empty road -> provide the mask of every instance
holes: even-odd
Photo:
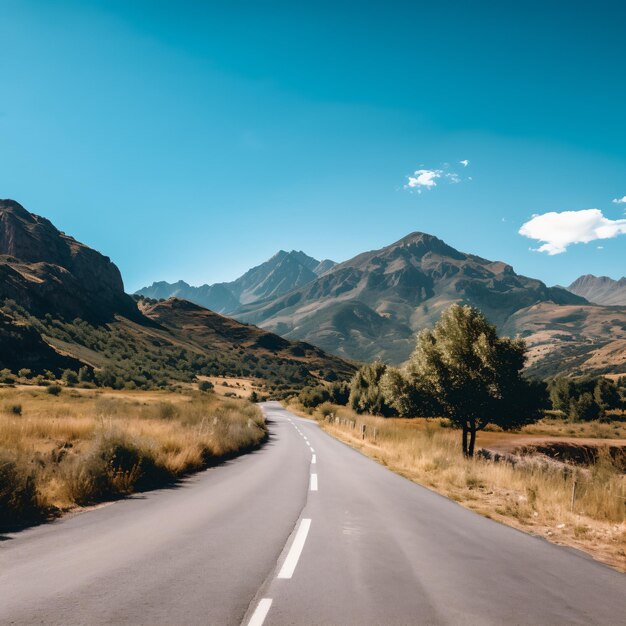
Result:
[[[562,548],[486,519],[396,475],[322,432],[313,422],[299,418],[273,403],[261,405],[270,423],[271,440],[262,449],[196,475],[175,488],[147,493],[5,537],[0,542],[0,624],[99,625],[103,624],[184,625],[274,624],[399,625],[462,624],[613,625],[626,624],[626,577],[573,550]]]

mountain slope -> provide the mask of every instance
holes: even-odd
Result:
[[[585,374],[626,373],[626,307],[609,307],[594,305],[559,305],[549,302],[541,302],[514,313],[502,328],[503,332],[511,336],[519,335],[524,338],[529,348],[527,368],[530,373],[541,377],[572,373]]]
[[[567,289],[571,292],[585,298],[590,302],[601,305],[610,306],[626,306],[626,276],[616,281],[606,276],[596,276],[589,274],[578,277]]]
[[[110,259],[59,231],[46,219],[32,214],[12,200],[0,200],[0,300],[8,298],[18,301],[30,310],[39,314],[52,313],[63,318],[80,317],[87,320],[99,322],[110,320],[116,313],[135,318],[138,313],[132,298],[125,293],[120,272]]]
[[[86,366],[92,373],[89,377],[106,386],[164,387],[172,380],[190,382],[198,375],[250,376],[266,381],[270,388],[284,391],[316,383],[320,377],[349,378],[354,370],[353,366],[308,344],[288,341],[267,331],[226,318],[184,300],[170,299],[164,302],[140,300],[139,304],[124,292],[119,270],[109,259],[57,230],[48,220],[31,214],[14,201],[0,201],[0,368],[19,369],[25,367],[39,373]]]
[[[281,297],[247,306],[236,313],[237,319],[257,324],[288,338],[308,341],[336,354],[361,360],[377,357],[397,363],[404,361],[413,349],[415,332],[434,323],[445,308],[454,302],[469,303],[481,309],[491,321],[502,327],[513,313],[538,302],[552,302],[556,304],[584,304],[586,300],[559,288],[549,288],[540,281],[518,275],[506,263],[489,261],[473,255],[461,253],[437,238],[423,233],[414,233],[383,249],[364,253],[336,266],[315,280]]]
[[[239,278],[229,283],[219,283],[194,287],[181,280],[173,284],[161,281],[139,290],[135,294],[154,299],[166,299],[170,297],[183,298],[222,314],[232,313],[242,305],[278,297],[310,282],[331,269],[336,263],[327,259],[320,262],[300,251],[288,252],[281,250],[269,260],[249,270]]]

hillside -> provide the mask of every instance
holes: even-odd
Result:
[[[251,269],[234,281],[227,283],[206,284],[198,287],[191,286],[182,280],[172,284],[162,281],[154,283],[137,291],[135,294],[154,299],[166,299],[172,297],[183,298],[217,312],[225,314],[232,313],[242,305],[278,297],[294,289],[312,282],[319,276],[330,270],[336,263],[330,260],[319,261],[299,251],[288,252],[281,250],[269,260]]]
[[[282,391],[313,383],[322,378],[348,378],[354,369],[351,365],[310,345],[285,340],[267,331],[223,317],[194,304],[177,299],[160,302],[140,300],[139,304],[125,293],[118,268],[106,257],[59,231],[47,220],[31,214],[14,201],[0,201],[0,320],[0,369],[29,368],[36,374],[83,368],[85,381],[111,386],[148,387],[167,386],[172,380],[190,382],[198,375],[250,376],[264,381],[269,389]]]
[[[434,236],[422,233],[414,233],[383,249],[364,253],[336,266],[319,278],[281,297],[243,307],[234,315],[241,320],[257,324],[290,339],[302,339],[341,356],[364,360],[379,358],[395,363],[405,361],[413,349],[415,333],[425,327],[432,326],[445,308],[454,302],[470,303],[480,309],[502,329],[513,313],[540,302],[548,302],[558,305],[586,304],[584,299],[559,288],[550,288],[540,281],[516,274],[510,266],[502,262],[493,262],[474,255],[459,252]]]
[[[132,298],[125,293],[120,272],[110,259],[56,229],[47,219],[32,214],[12,200],[0,200],[0,301],[9,298],[18,302],[34,314],[41,315],[48,313],[66,319],[80,318],[95,322],[105,322],[120,314],[130,318],[137,318],[138,313]]]
[[[504,326],[503,331],[511,336],[520,335],[525,339],[529,348],[529,360],[527,365],[530,373],[540,376],[574,373],[585,374],[626,373],[626,308],[608,307],[593,305],[571,305],[559,306],[546,301],[521,310],[512,315]]]
[[[610,306],[626,306],[626,276],[616,280],[606,276],[596,276],[589,274],[578,277],[567,289],[571,292],[585,298],[590,302],[601,305]]]

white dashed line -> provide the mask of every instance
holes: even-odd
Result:
[[[260,600],[255,610],[248,623],[248,626],[262,626],[269,611],[272,604],[272,599],[266,598]]]
[[[310,490],[313,491],[318,491],[318,478],[317,474],[311,474],[310,479]]]
[[[316,455],[314,454],[312,455],[311,464],[316,464]]]
[[[277,578],[282,579],[290,579],[293,575],[304,546],[311,524],[311,519],[302,519],[294,540],[284,563],[279,573]]]

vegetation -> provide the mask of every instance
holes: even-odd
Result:
[[[350,385],[349,406],[358,413],[369,413],[375,415],[388,416],[396,414],[393,408],[385,395],[381,386],[381,382],[387,370],[387,366],[380,362],[373,362],[365,365],[359,369],[353,378]]]
[[[462,450],[465,456],[473,457],[477,431],[493,423],[505,429],[516,428],[539,419],[546,404],[544,385],[523,379],[522,373],[525,357],[525,346],[522,341],[498,337],[496,330],[476,308],[454,304],[445,311],[433,330],[424,330],[418,335],[416,348],[405,370],[395,370],[377,362],[365,366],[358,371],[351,383],[350,407],[357,412],[384,416],[397,415],[414,417],[445,416],[456,426],[462,429]]]
[[[548,387],[552,408],[566,416],[572,421],[590,421],[607,418],[609,413],[619,411],[623,412],[626,407],[626,379],[623,377],[615,381],[602,377],[563,378],[552,379]]]
[[[35,371],[35,377],[40,376],[49,381],[60,379],[68,386],[93,386],[120,389],[168,389],[174,384],[195,382],[198,377],[229,376],[262,380],[268,394],[279,399],[300,391],[303,387],[318,383],[319,378],[310,371],[305,362],[289,358],[279,358],[271,352],[250,350],[232,345],[220,345],[219,349],[211,349],[198,345],[157,328],[144,327],[122,320],[103,325],[94,325],[78,318],[71,321],[55,319],[48,314],[40,319],[30,314],[14,301],[6,300],[0,308],[0,312],[12,319],[14,324],[33,329],[64,352],[74,354],[86,364],[53,372],[41,370]],[[0,370],[0,383],[14,383],[17,377],[9,369]],[[325,378],[334,378],[327,372],[321,372]]]
[[[68,390],[59,396],[50,396],[43,390],[32,388],[5,388],[0,390],[0,532],[78,505],[86,505],[163,485],[189,472],[200,469],[229,456],[255,447],[267,436],[264,422],[258,407],[241,400],[227,400],[210,393],[193,392],[178,393],[134,391]],[[22,407],[19,415],[14,409],[15,405]]]

